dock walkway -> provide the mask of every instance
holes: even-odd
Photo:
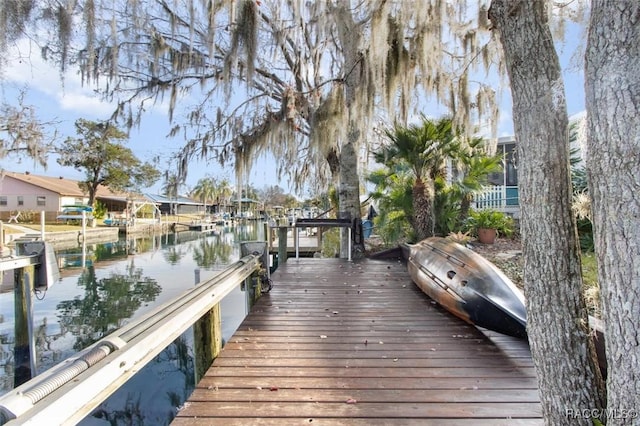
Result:
[[[261,298],[229,341],[175,419],[172,425],[272,425],[295,424],[368,425],[543,425],[535,375],[528,346],[524,341],[494,333],[480,331],[439,308],[412,283],[403,263],[365,259],[350,263],[343,259],[320,259],[300,258],[279,266],[273,276],[274,290]]]

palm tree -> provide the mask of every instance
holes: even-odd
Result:
[[[467,142],[466,146],[461,148],[455,159],[457,161],[456,168],[462,177],[453,183],[453,190],[460,199],[459,221],[462,222],[468,217],[474,194],[482,189],[488,182],[489,173],[500,171],[501,163],[503,159],[501,155],[487,156],[483,145],[485,141],[481,138],[469,138]]]
[[[401,164],[406,164],[415,178],[412,190],[412,197],[413,211],[409,221],[414,230],[415,237],[418,241],[434,235],[435,219],[434,209],[435,189],[434,181],[444,165],[447,158],[454,155],[460,148],[459,136],[455,130],[451,118],[442,118],[438,120],[432,120],[422,115],[422,121],[420,125],[402,126],[396,124],[393,129],[385,130],[385,135],[391,143],[373,155],[376,161],[392,169]]]
[[[179,189],[182,185],[181,181],[177,174],[166,171],[162,188],[163,194],[166,197],[170,200],[170,204],[171,214],[175,214],[175,203],[171,202],[171,200],[177,200]]]
[[[195,197],[203,203],[205,207],[205,212],[207,212],[207,203],[209,202],[213,203],[218,195],[218,186],[214,177],[206,177],[198,180],[195,186],[191,192],[191,196]]]
[[[378,202],[379,214],[375,220],[377,231],[386,245],[395,244],[407,237],[409,241],[415,240],[409,221],[413,211],[412,198],[413,177],[409,175],[406,165],[402,168],[398,167],[393,170],[378,170],[371,172],[366,179],[375,186],[375,190],[369,195]]]
[[[217,197],[218,205],[222,204],[225,205],[230,205],[230,198],[233,193],[230,183],[227,178],[223,178],[218,184],[217,189]]]

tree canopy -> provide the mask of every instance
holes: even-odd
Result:
[[[58,150],[59,157],[57,161],[62,165],[73,167],[78,170],[85,172],[85,180],[78,185],[89,194],[89,204],[92,205],[99,185],[104,185],[115,191],[136,190],[144,186],[149,186],[156,182],[160,176],[160,172],[150,163],[142,163],[129,148],[125,147],[121,142],[127,139],[126,133],[109,123],[96,122],[80,119],[75,124],[78,138],[68,138]]]
[[[417,103],[416,91],[437,97],[453,114],[455,122],[469,128],[470,118],[497,118],[496,92],[480,79],[469,80],[470,72],[480,65],[489,66],[498,49],[490,42],[485,6],[467,2],[426,1],[417,8],[412,2],[377,0],[365,2],[298,2],[231,0],[212,2],[118,1],[105,3],[92,0],[36,3],[27,8],[16,6],[12,0],[11,12],[19,24],[3,25],[11,41],[18,30],[29,32],[39,43],[44,56],[61,67],[78,66],[83,82],[93,85],[105,99],[117,101],[118,107],[113,116],[129,127],[137,124],[150,103],[167,100],[170,118],[174,123],[172,134],[186,140],[178,159],[179,178],[184,177],[194,156],[223,162],[234,161],[238,174],[246,174],[252,161],[268,150],[275,156],[279,173],[288,175],[300,189],[304,184],[323,188],[331,180],[338,190],[340,210],[353,218],[358,217],[360,180],[372,119],[378,114],[405,120]],[[37,21],[40,27],[48,22],[50,32],[38,32],[29,26]],[[177,122],[176,108],[186,119]]]
[[[319,185],[335,180],[341,212],[352,217],[359,216],[359,175],[374,117],[407,119],[418,95],[433,96],[452,112],[455,125],[463,124],[472,133],[485,116],[497,125],[496,87],[488,87],[483,76],[474,80],[472,71],[497,65],[503,76],[509,71],[520,165],[526,264],[525,281],[532,323],[530,338],[543,395],[544,413],[550,423],[560,424],[570,404],[583,404],[585,409],[601,408],[598,377],[591,375],[588,357],[590,340],[578,291],[579,257],[574,239],[575,223],[571,223],[566,101],[551,29],[556,11],[573,10],[583,17],[584,3],[545,1],[491,1],[491,21],[488,1],[425,0],[419,3],[397,0],[298,2],[236,0],[167,2],[163,0],[111,1],[80,0],[42,1],[5,0],[0,13],[0,50],[26,34],[39,43],[44,56],[64,69],[77,66],[84,82],[93,85],[104,98],[118,102],[113,117],[128,127],[136,124],[149,104],[167,99],[170,119],[176,124],[172,133],[186,140],[179,157],[179,174],[184,176],[194,155],[221,162],[234,161],[238,174],[245,174],[251,161],[267,149],[277,157],[279,169],[301,184],[312,176]],[[590,192],[594,197],[594,223],[601,279],[607,283],[603,296],[610,372],[607,399],[617,411],[638,407],[636,367],[640,350],[637,321],[630,320],[639,305],[638,222],[638,141],[638,2],[631,0],[617,1],[593,0],[586,69],[590,156],[587,160]],[[567,331],[558,337],[549,332],[549,322]],[[176,110],[185,114],[185,120],[177,122]],[[556,357],[549,357],[548,348],[558,349]],[[562,380],[572,378],[570,387]]]
[[[6,103],[0,104],[0,159],[7,157],[13,157],[18,159],[25,158],[30,158],[37,162],[42,166],[46,166],[47,155],[52,148],[52,143],[56,135],[50,136],[47,133],[47,127],[53,123],[45,123],[38,119],[35,106],[30,105],[26,105],[24,100],[25,94],[24,91],[19,94],[17,106]]]

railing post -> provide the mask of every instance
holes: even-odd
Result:
[[[278,229],[278,264],[282,264],[286,263],[287,259],[287,235],[288,227],[284,226],[280,226]]]
[[[35,343],[33,340],[33,324],[32,301],[31,296],[34,285],[34,281],[35,267],[33,265],[15,269],[14,274],[15,281],[14,288],[15,312],[15,334],[14,357],[15,370],[14,381],[14,388],[28,381],[35,375],[36,369]]]
[[[43,242],[45,239],[45,211],[41,211],[40,219],[41,229],[41,238]]]
[[[507,189],[506,185],[501,187],[501,199],[500,208],[505,209],[507,206]]]
[[[82,234],[83,242],[86,238],[86,220],[87,222],[86,212],[84,209],[82,212]]]
[[[269,224],[268,222],[264,222],[263,227],[265,239],[267,243],[267,249],[268,251],[271,247],[270,234],[270,229]]]

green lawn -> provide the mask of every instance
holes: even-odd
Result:
[[[599,290],[596,259],[595,253],[591,252],[583,252],[581,257],[584,294],[588,309],[590,314],[600,318],[600,303],[599,296],[600,298]]]
[[[55,224],[45,223],[45,232],[59,232],[66,231],[81,230],[81,225],[63,224]],[[41,228],[41,224],[29,224],[19,223],[20,226],[34,230],[36,232],[40,232]],[[22,232],[6,226],[2,228],[8,233],[17,233]]]
[[[597,274],[597,269],[595,253],[591,252],[582,252],[582,272],[584,283],[587,287],[597,286],[598,279]]]

